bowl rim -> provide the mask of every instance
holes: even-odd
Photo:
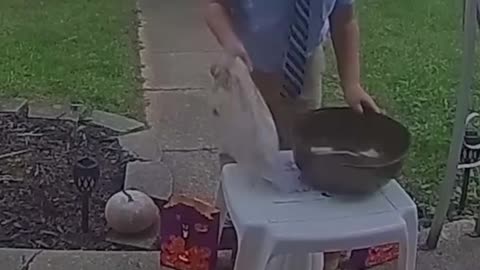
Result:
[[[341,165],[348,167],[351,167],[359,169],[370,169],[381,168],[389,166],[405,160],[409,153],[411,145],[411,134],[407,127],[398,121],[387,115],[382,113],[377,113],[369,110],[363,113],[366,114],[373,114],[377,116],[381,117],[389,121],[397,126],[403,131],[406,145],[405,149],[395,158],[384,163],[372,164],[365,165],[349,164],[346,163]],[[341,111],[339,110],[346,111],[350,111],[353,113],[355,113],[353,109],[347,106],[332,106],[330,107],[324,107],[313,110],[303,113],[303,115],[320,113],[324,111]]]

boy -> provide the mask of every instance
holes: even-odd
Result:
[[[359,30],[354,14],[353,0],[208,0],[206,19],[208,26],[228,55],[232,57],[240,57],[251,70],[253,79],[272,112],[278,130],[282,148],[288,148],[290,144],[290,127],[296,112],[321,108],[321,74],[324,68],[324,58],[322,44],[330,33],[335,51],[340,80],[345,100],[350,107],[360,113],[370,109],[379,113],[379,109],[373,100],[362,87],[360,81],[359,46]],[[292,29],[295,29],[296,38],[300,33],[304,33],[303,45],[295,44],[297,48],[305,48],[292,54],[297,58],[288,59],[292,48]],[[292,74],[285,76],[286,63],[296,63],[293,69],[290,65],[289,70],[299,76],[292,78]],[[304,52],[306,62],[300,61]],[[295,86],[302,88],[292,92],[288,88],[295,90]]]
[[[372,98],[368,95],[361,85],[360,80],[359,47],[359,30],[354,14],[353,0],[207,0],[206,19],[208,26],[228,55],[241,58],[252,72],[252,77],[270,109],[276,124],[280,140],[281,148],[291,148],[290,129],[296,113],[321,108],[321,74],[324,68],[324,58],[322,44],[330,33],[335,51],[340,82],[346,102],[351,108],[360,113],[369,110],[379,113],[379,109]],[[326,253],[324,269],[337,269],[339,253]]]

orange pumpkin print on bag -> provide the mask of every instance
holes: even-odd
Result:
[[[169,203],[163,207],[162,212],[161,241],[161,265],[179,270],[214,270],[216,266],[218,244],[219,224],[219,211],[206,203],[197,199],[191,199],[183,196],[172,197]]]

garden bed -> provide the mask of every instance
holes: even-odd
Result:
[[[0,113],[0,247],[54,249],[77,249],[118,250],[127,248],[107,242],[105,238],[108,229],[104,217],[104,206],[109,197],[123,187],[125,167],[130,158],[128,154],[122,150],[116,138],[116,133],[108,129],[91,125],[76,125],[71,121],[39,119],[28,119],[21,116]],[[91,156],[98,160],[101,171],[101,177],[91,197],[90,210],[90,233],[82,233],[81,228],[80,197],[73,182],[72,172],[74,161],[80,156]]]

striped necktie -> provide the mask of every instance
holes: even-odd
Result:
[[[310,0],[296,0],[295,2],[294,17],[290,29],[287,51],[284,57],[283,69],[284,81],[284,89],[293,99],[301,94],[304,83],[305,68],[307,61],[307,45],[309,29],[310,7]]]

